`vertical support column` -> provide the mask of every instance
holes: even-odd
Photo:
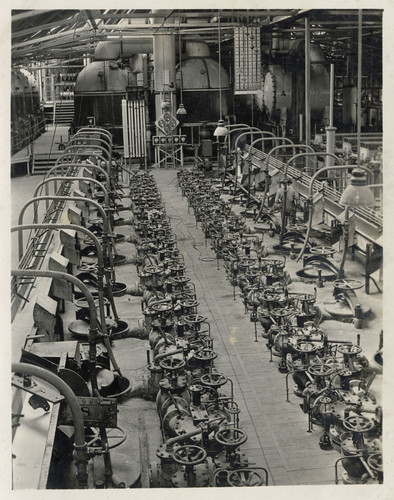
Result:
[[[310,32],[309,19],[307,16],[305,19],[305,144],[310,146],[311,125],[310,102]],[[309,166],[309,160],[307,156],[306,161],[306,165],[307,171]]]
[[[361,98],[362,76],[362,8],[358,12],[358,61],[357,65],[358,69],[357,80],[357,164],[361,163],[360,162],[361,136]]]
[[[154,79],[155,99],[156,119],[162,114],[161,103],[161,94],[164,93],[169,94],[171,106],[170,112],[174,115],[176,111],[175,94],[175,75],[175,40],[174,35],[165,34],[155,35],[153,40],[154,62]]]
[[[335,133],[336,129],[333,125],[334,103],[334,65],[335,64],[331,63],[330,68],[330,95],[329,118],[329,125],[326,129],[326,152],[330,153],[335,154]],[[330,166],[334,165],[334,158],[327,156],[326,159],[326,166]],[[334,177],[335,175],[335,171],[331,171],[331,176]]]

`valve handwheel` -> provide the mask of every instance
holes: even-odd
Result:
[[[334,372],[335,369],[336,368],[328,364],[322,364],[316,363],[318,364],[313,364],[309,366],[308,371],[311,375],[324,377],[329,376]]]
[[[166,302],[160,303],[162,302],[156,302],[152,304],[151,303],[150,307],[152,310],[159,313],[160,312],[167,312],[171,310],[172,310],[173,307],[171,303]]]
[[[356,355],[361,353],[363,351],[362,350],[361,346],[357,345],[342,344],[337,347],[337,349],[341,354]]]
[[[191,314],[193,315],[188,315],[184,316],[184,319],[187,324],[193,324],[193,325],[202,323],[205,319],[204,316],[197,314]]]
[[[190,281],[191,278],[187,276],[176,276],[172,278],[174,282],[181,285],[186,283]]]
[[[369,456],[367,460],[368,465],[372,468],[371,469],[377,472],[382,472],[383,468],[382,453],[378,452],[379,453],[374,453]]]
[[[185,466],[193,466],[201,463],[205,460],[207,456],[207,452],[201,447],[196,445],[184,445],[180,446],[173,451],[173,460],[178,463]]]
[[[174,371],[183,368],[185,365],[185,361],[179,358],[167,357],[160,361],[160,367],[166,370]]]
[[[194,357],[196,359],[200,361],[209,361],[213,360],[217,358],[218,354],[210,348],[205,347],[200,349],[195,352]]]
[[[201,376],[201,379],[200,379],[203,384],[214,388],[223,386],[227,381],[229,379],[223,375],[219,373],[210,372],[205,374]]]
[[[294,348],[296,351],[304,353],[310,353],[316,351],[317,347],[317,346],[312,343],[307,341],[299,340]]]
[[[348,430],[354,432],[360,433],[364,433],[370,431],[374,426],[374,421],[368,418],[361,415],[355,415],[353,416],[348,416],[343,422],[344,427]]]
[[[360,288],[363,287],[363,283],[359,280],[353,279],[338,279],[333,282],[334,289],[335,288],[336,288],[344,290],[355,290]]]
[[[253,266],[256,262],[254,259],[244,258],[239,261],[239,265],[245,267],[249,267]]]
[[[144,272],[148,273],[149,274],[159,274],[163,272],[164,270],[164,268],[162,266],[148,265],[144,267]]]
[[[98,266],[95,262],[95,264],[90,264],[83,262],[78,266],[78,270],[86,272],[90,272],[93,273],[97,272],[98,268]]]
[[[187,299],[180,301],[180,305],[185,308],[189,308],[196,307],[200,304],[199,303],[197,300],[191,299]]]
[[[238,469],[229,473],[227,480],[229,484],[234,487],[241,487],[245,486],[247,487],[262,486],[264,483],[264,478],[262,474],[258,471],[251,469]]]
[[[328,256],[328,255],[331,256],[335,253],[336,253],[336,249],[330,246],[316,246],[310,248],[310,253],[317,255]]]
[[[237,447],[243,445],[247,441],[247,437],[246,433],[242,430],[237,428],[225,428],[227,429],[222,429],[215,433],[215,440],[220,444],[231,447]]]
[[[119,427],[113,427],[115,428],[106,429],[106,436],[108,443],[107,451],[113,449],[123,444],[127,437],[126,431]],[[91,428],[92,435],[87,437],[87,446],[95,448],[102,448],[105,452],[101,439],[101,434],[99,430],[95,428]]]
[[[294,310],[289,308],[275,308],[277,309],[273,309],[270,314],[274,317],[277,318],[286,317],[294,313]]]

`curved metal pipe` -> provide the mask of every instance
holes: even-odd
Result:
[[[99,147],[106,151],[110,160],[112,157],[112,147],[108,142],[103,139],[95,137],[89,137],[89,135],[85,135],[81,134],[79,136],[76,134],[68,141],[66,149],[71,146],[88,147]],[[87,141],[97,141],[99,144],[94,144],[84,143]]]
[[[99,240],[93,233],[84,227],[70,224],[60,224],[52,223],[46,224],[30,224],[12,227],[11,229],[11,233],[17,231],[22,231],[26,229],[50,229],[48,230],[57,229],[55,230],[68,229],[75,230],[85,234],[91,238],[96,248],[97,254],[97,285],[99,304],[100,318],[103,334],[107,335],[107,331],[105,319],[103,287],[103,277],[105,273],[103,250]],[[106,274],[107,288],[112,287],[107,275]],[[23,253],[19,247],[19,260],[21,260]],[[111,302],[114,309],[115,304]],[[116,309],[114,313],[116,319]]]
[[[113,138],[112,135],[107,129],[99,127],[83,127],[79,129],[78,130],[76,133],[83,131],[83,132],[87,132],[98,133],[96,132],[102,133],[102,134],[107,136],[111,141],[111,143]]]
[[[281,149],[286,149],[291,148],[295,149],[296,147],[301,148],[309,149],[312,153],[314,151],[312,147],[304,144],[283,144],[273,147],[269,152],[266,158],[265,163],[265,169],[268,176],[269,170],[269,162],[270,158],[274,151]],[[265,204],[266,197],[268,193],[269,185],[266,181],[263,197],[259,211],[257,215],[254,220],[256,222],[260,216]]]
[[[72,148],[76,148],[80,149],[84,147],[98,149],[103,153],[107,153],[106,154],[108,157],[106,161],[109,162],[110,162],[111,158],[110,158],[108,150],[101,146],[97,145],[81,145],[71,144],[64,149],[63,152],[64,153],[70,152],[71,147]]]
[[[99,211],[103,219],[103,241],[105,241],[109,234],[110,228],[107,216],[104,210],[101,205],[93,200],[83,197],[57,196],[38,196],[40,197],[33,198],[27,201],[23,206],[20,212],[18,219],[18,226],[22,226],[24,213],[29,205],[33,203],[38,202],[42,200],[49,200],[78,201],[91,204]],[[19,232],[18,240],[19,250],[23,249],[23,232]],[[37,222],[34,219],[33,223]],[[109,252],[110,257],[112,252]]]
[[[246,132],[242,132],[237,138],[234,145],[235,155],[235,178],[234,193],[237,188],[237,181],[238,159],[238,154],[237,150],[238,146],[238,141],[243,137],[247,135],[253,136],[257,134],[263,135],[267,133],[270,134],[270,132],[261,131],[261,130],[256,127],[250,127],[250,130]],[[237,132],[237,129],[232,130]]]
[[[70,167],[74,166],[84,168],[98,170],[101,174],[105,176],[107,185],[107,189],[111,186],[110,182],[110,178],[106,170],[105,170],[101,167],[97,165],[86,163],[68,163],[66,164],[59,164],[52,167],[48,170],[44,177],[44,179],[45,179],[51,176],[49,175],[56,170],[60,168],[63,170],[64,166],[67,165]]]
[[[89,156],[97,158],[105,164],[109,171],[110,167],[109,161],[100,154],[95,153],[79,152],[71,152],[64,154],[64,153],[60,155],[57,159],[56,164],[66,164],[71,162],[64,162],[60,161],[64,158],[77,157],[84,157]],[[110,172],[108,172],[109,176]]]
[[[39,183],[36,187],[34,191],[33,196],[35,198],[40,187],[50,182],[55,181],[61,180],[73,182],[74,181],[82,180],[93,183],[99,187],[103,191],[105,204],[108,208],[109,204],[109,199],[108,192],[104,185],[98,181],[94,179],[88,179],[84,177],[76,177],[60,176],[56,176],[45,179]]]
[[[301,259],[305,251],[310,234],[311,230],[312,223],[313,207],[313,185],[318,176],[322,173],[329,170],[337,169],[339,170],[351,168],[351,166],[347,165],[335,165],[331,166],[327,166],[320,169],[312,176],[310,181],[309,188],[308,198],[309,210],[309,214],[307,232],[302,248],[297,259],[297,263]],[[359,164],[358,168],[362,168],[372,175],[372,171],[368,168]],[[328,155],[330,153],[325,153]]]
[[[98,333],[98,327],[97,312],[95,303],[91,293],[85,284],[77,278],[64,272],[44,270],[18,270],[11,270],[11,276],[22,277],[45,277],[63,279],[72,283],[78,287],[84,295],[88,304],[89,310],[89,359],[90,371],[92,379],[92,386],[93,392],[98,390],[96,374],[96,345]]]
[[[318,153],[320,152],[314,152],[312,153],[299,153],[290,158],[286,163],[283,176],[283,180],[287,179],[287,175],[289,164],[295,160],[295,159],[300,157],[304,157],[308,158],[314,156],[312,157],[322,156],[334,158],[336,160],[342,165],[343,161],[333,153],[324,152]],[[287,185],[288,184],[284,183],[283,190],[283,197],[281,219],[281,230],[279,239],[280,243],[282,243],[285,230],[285,219],[287,192]],[[305,245],[306,249],[306,242]]]
[[[88,461],[87,444],[85,439],[84,418],[77,398],[69,385],[64,382],[59,376],[41,367],[24,363],[12,363],[11,367],[12,373],[19,373],[37,377],[52,385],[64,396],[73,416],[74,436],[74,456],[76,464],[78,488],[88,489]]]

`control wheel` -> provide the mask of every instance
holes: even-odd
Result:
[[[251,469],[238,469],[229,473],[227,479],[229,485],[235,487],[242,487],[246,486],[247,487],[262,486],[264,483],[264,478],[262,473],[258,471]]]
[[[336,254],[336,249],[330,246],[316,246],[310,248],[310,253],[315,255],[328,256],[332,256],[335,252]]]
[[[178,463],[185,466],[193,466],[201,463],[205,460],[207,456],[207,452],[201,447],[196,445],[184,445],[180,446],[173,451],[173,460]]]
[[[357,355],[361,353],[363,351],[362,350],[361,346],[357,345],[343,344],[337,347],[338,352],[340,352],[342,354],[353,355]]]
[[[247,435],[243,430],[235,428],[225,428],[227,429],[222,429],[218,431],[215,435],[215,440],[220,444],[230,447],[237,447],[243,445],[247,440]]]
[[[335,367],[331,365],[327,364],[321,364],[317,363],[319,364],[313,364],[309,366],[308,371],[311,375],[316,376],[325,377],[329,376],[335,371]]]
[[[205,385],[209,387],[216,388],[223,386],[227,381],[229,379],[223,375],[218,373],[212,372],[211,373],[207,373],[201,376],[200,381]]]
[[[185,361],[179,358],[167,357],[160,361],[160,367],[164,369],[164,370],[173,371],[183,368],[185,365]]]
[[[382,453],[373,453],[368,457],[367,462],[371,469],[377,472],[382,472],[383,470],[383,466]]]
[[[359,280],[353,279],[338,279],[333,282],[333,287],[342,290],[355,290],[360,288],[363,287],[363,283]]]
[[[373,429],[374,425],[374,421],[368,418],[361,415],[355,415],[353,416],[348,416],[343,422],[344,427],[348,430],[353,432],[362,433],[368,432]]]
[[[149,306],[154,312],[159,313],[163,312],[167,312],[173,309],[173,307],[171,303],[167,302],[154,302]]]
[[[163,273],[164,269],[162,266],[148,265],[144,267],[144,272],[154,275]]]
[[[195,352],[193,357],[198,360],[201,361],[211,361],[217,358],[218,354],[210,348],[206,347],[202,348],[201,348]]]

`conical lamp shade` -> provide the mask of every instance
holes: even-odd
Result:
[[[356,168],[352,172],[351,183],[343,192],[339,203],[343,205],[354,207],[369,206],[373,206],[375,202],[373,193],[367,185],[366,175],[364,171]]]
[[[179,107],[176,113],[176,115],[187,115],[187,112],[183,104],[179,104]]]

